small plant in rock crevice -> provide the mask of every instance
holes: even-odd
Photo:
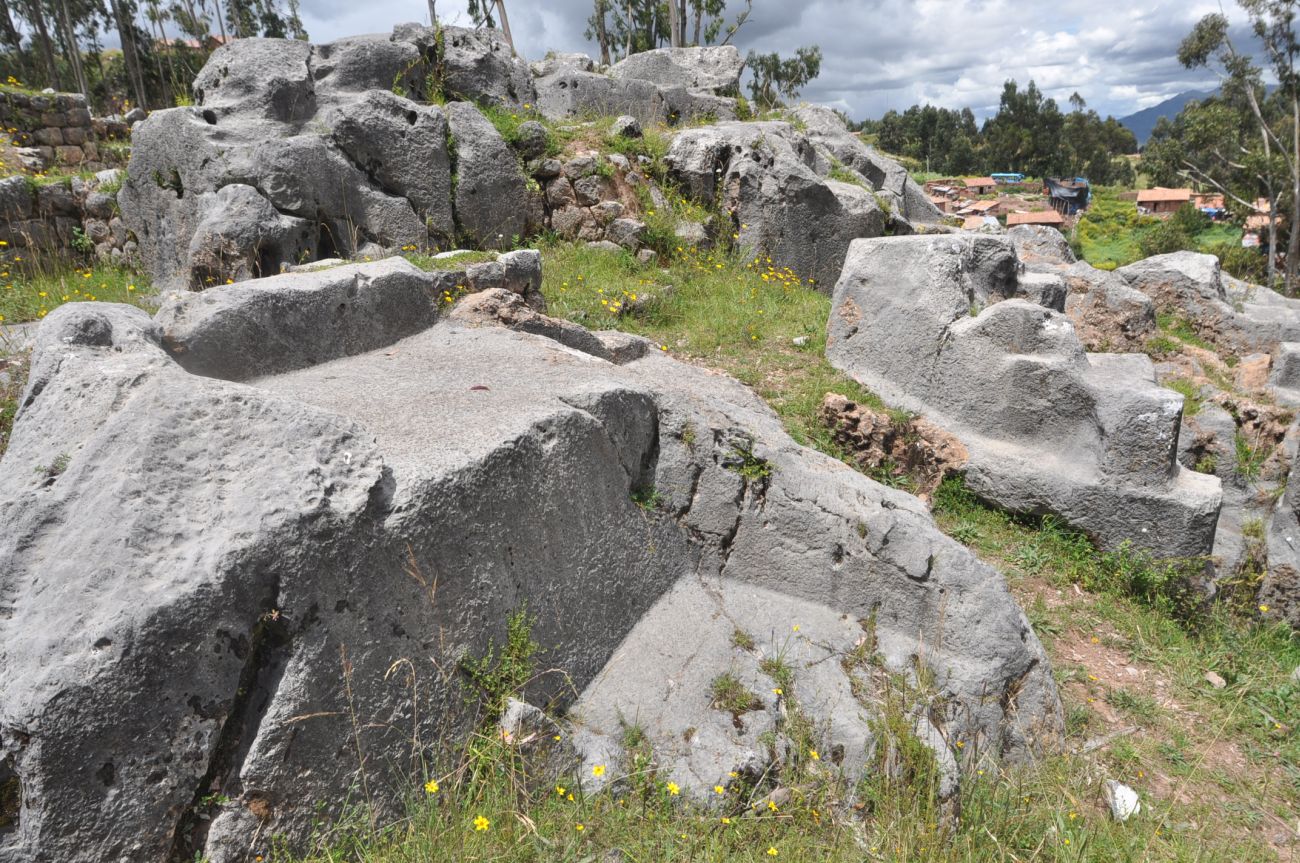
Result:
[[[722,466],[737,473],[744,478],[747,484],[763,485],[771,476],[773,469],[771,463],[754,454],[752,439],[736,441]]]
[[[460,661],[460,668],[472,685],[471,693],[480,700],[485,716],[494,719],[503,712],[509,699],[522,691],[534,674],[536,656],[541,647],[532,637],[533,618],[524,606],[507,617],[507,632],[504,644],[491,643],[481,657],[468,656]]]

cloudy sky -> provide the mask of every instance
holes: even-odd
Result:
[[[971,107],[981,118],[995,111],[1003,82],[1010,77],[1024,83],[1032,78],[1062,105],[1077,90],[1098,112],[1123,116],[1188,89],[1204,89],[1214,78],[1182,69],[1174,58],[1178,44],[1201,15],[1220,9],[1217,0],[858,0],[815,0],[803,3],[786,0],[754,0],[752,16],[734,40],[742,50],[791,52],[800,45],[820,44],[824,55],[821,77],[804,91],[804,99],[839,106],[856,118],[880,116],[884,111],[924,101],[952,108]],[[582,36],[592,0],[506,0],[515,43],[528,59],[538,59],[548,50],[596,52]],[[302,0],[303,18],[313,42],[359,33],[386,31],[397,22],[427,18],[426,0]],[[464,0],[437,0],[438,16],[451,23],[469,24]],[[1226,1],[1230,17],[1243,17],[1230,0]]]

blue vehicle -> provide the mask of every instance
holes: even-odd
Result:
[[[1021,173],[994,173],[989,176],[995,181],[1000,184],[1014,184],[1023,182],[1025,179],[1025,175]]]

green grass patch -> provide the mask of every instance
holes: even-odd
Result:
[[[711,706],[716,709],[736,714],[762,709],[764,705],[761,699],[751,691],[733,674],[728,672],[715,677],[710,686]]]
[[[1162,386],[1180,393],[1184,398],[1183,414],[1187,417],[1197,416],[1203,406],[1203,400],[1200,393],[1200,387],[1190,380],[1183,378],[1174,378],[1163,382]]]
[[[26,251],[6,247],[0,258],[0,325],[38,320],[59,306],[69,302],[88,301],[140,304],[153,293],[147,276],[132,269],[109,264],[86,266],[62,264],[51,267],[38,263],[34,271]]]
[[[0,357],[0,371],[3,375],[0,379],[0,457],[7,450],[21,395],[25,386],[30,366],[28,357],[24,354],[5,357]]]
[[[505,141],[513,147],[521,140],[520,126],[529,121],[535,121],[541,124],[547,132],[544,156],[555,157],[562,151],[563,140],[555,134],[551,123],[534,109],[514,108],[486,104],[478,106],[479,110],[494,126]]]
[[[1185,344],[1213,352],[1215,347],[1204,339],[1200,337],[1189,320],[1178,314],[1165,312],[1157,314],[1157,325],[1161,333],[1168,338],[1176,339]]]
[[[454,271],[463,269],[471,264],[495,261],[499,257],[498,253],[491,251],[463,250],[441,256],[430,254],[407,248],[402,253],[412,264],[426,271]]]
[[[806,280],[763,259],[673,247],[663,269],[641,267],[631,256],[590,249],[582,245],[557,243],[543,246],[544,291],[551,314],[597,329],[615,328],[647,337],[673,355],[722,369],[754,388],[780,415],[790,433],[798,441],[843,458],[818,414],[825,393],[834,392],[875,409],[886,409],[881,400],[829,365],[824,356],[826,323],[830,312],[830,298],[812,289]],[[627,313],[635,302],[637,315]]]

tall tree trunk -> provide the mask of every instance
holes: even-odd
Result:
[[[0,0],[0,27],[3,31],[3,41],[13,52],[18,61],[20,74],[25,81],[28,76],[29,69],[27,58],[22,49],[22,37],[15,26],[6,0]]]
[[[175,99],[177,80],[174,62],[174,58],[177,47],[175,44],[168,45],[168,38],[165,31],[164,19],[161,12],[158,13],[157,21],[161,44],[166,52],[169,85],[172,95],[169,104],[175,105]]]
[[[1295,290],[1297,266],[1300,262],[1300,100],[1293,94],[1292,113],[1293,129],[1291,171],[1292,190],[1291,199],[1291,222],[1289,236],[1284,285],[1288,294],[1293,294]]]
[[[596,28],[596,33],[601,55],[601,64],[607,67],[611,63],[608,33],[606,27],[606,19],[608,0],[594,0]]]
[[[496,0],[496,3],[502,31],[510,47],[513,54],[517,55],[519,53],[515,49],[507,16],[504,0]]]
[[[44,12],[40,5],[39,0],[25,0],[26,16],[30,22],[36,29],[38,39],[39,53],[45,69],[48,86],[56,90],[62,89],[53,47],[45,20]]]
[[[435,0],[428,0],[428,8],[430,20],[430,27],[437,27],[437,21],[436,4]]]
[[[163,104],[167,107],[172,107],[174,103],[173,95],[166,75],[164,71],[160,54],[164,47],[160,45],[156,29],[157,23],[156,16],[151,17],[147,16],[150,24],[149,37],[153,44],[153,49],[152,53],[158,79],[162,87],[162,94]]]
[[[89,104],[89,87],[85,74],[74,25],[68,10],[67,0],[60,0],[59,15],[68,57],[78,89],[86,97]]]
[[[694,28],[692,44],[697,47],[701,44],[702,30],[703,6],[702,0],[694,0],[695,4]]]
[[[132,20],[127,16],[124,6],[125,0],[111,0],[111,5],[122,48],[124,64],[137,106],[143,109],[147,106],[147,96],[136,44],[136,31]]]
[[[633,14],[633,4],[632,0],[627,0],[626,4],[627,18],[627,42],[625,56],[632,56],[636,29],[635,24],[635,18]]]
[[[213,0],[221,38],[223,45],[227,38],[225,22],[225,13],[221,5],[221,0]]]
[[[681,42],[681,35],[679,31],[680,19],[680,10],[678,0],[669,0],[670,46],[674,48],[682,47]]]

